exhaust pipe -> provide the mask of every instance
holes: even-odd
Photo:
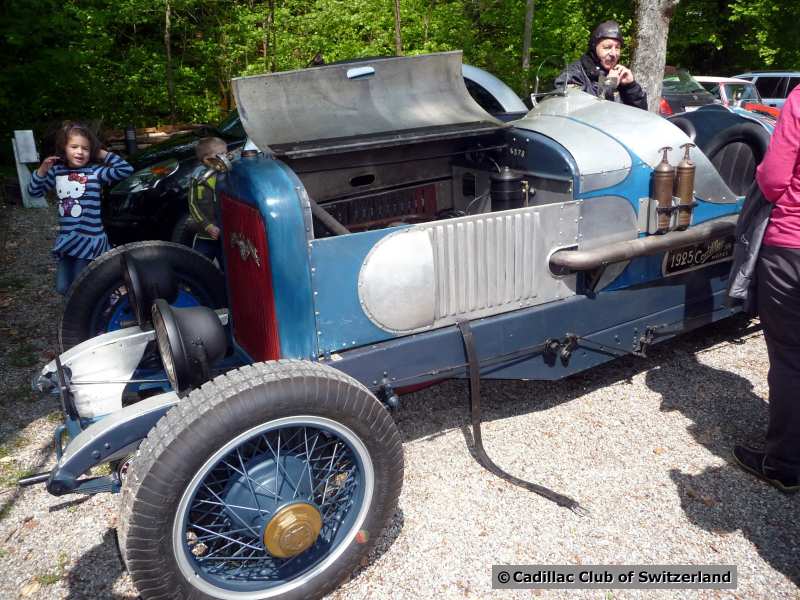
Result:
[[[632,240],[613,243],[603,247],[589,250],[574,250],[564,249],[554,252],[550,258],[550,268],[553,273],[560,275],[576,272],[587,271],[639,257],[652,255],[715,238],[734,234],[739,215],[732,215],[712,220],[682,231],[675,231],[661,235],[652,235]]]

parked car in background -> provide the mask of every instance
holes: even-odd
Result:
[[[734,107],[740,107],[746,110],[757,112],[771,116],[777,119],[780,111],[776,107],[765,105],[754,83],[743,79],[709,76],[695,76],[696,80],[717,99],[725,106]]]
[[[704,105],[713,104],[718,101],[700,83],[691,76],[687,70],[673,67],[666,67],[663,81],[659,110],[661,116],[668,116],[676,113],[692,111]]]
[[[103,208],[104,225],[113,246],[141,240],[165,240],[191,245],[194,233],[191,227],[187,201],[187,192],[191,176],[199,164],[195,154],[195,146],[201,137],[216,136],[226,140],[229,152],[243,146],[246,136],[237,111],[233,110],[217,127],[204,126],[190,133],[176,136],[133,155],[128,159],[136,171],[130,177],[119,183],[106,195]],[[469,94],[486,111],[503,121],[514,120],[527,113],[528,109],[512,89],[495,76],[482,69],[468,65],[462,65],[462,74]]]
[[[216,136],[226,141],[229,151],[237,149],[244,143],[245,133],[237,113],[234,109],[217,127],[205,125],[187,133],[178,135],[133,154],[128,159],[135,169],[132,175],[115,186],[105,195],[102,210],[103,223],[111,243],[115,246],[135,241],[150,239],[168,240],[191,245],[194,233],[189,226],[187,192],[191,176],[199,164],[194,150],[200,139],[207,136]]]
[[[734,76],[738,79],[742,79],[752,81],[755,85],[764,103],[772,107],[781,108],[789,92],[795,87],[800,84],[800,71],[752,71],[745,73]]]

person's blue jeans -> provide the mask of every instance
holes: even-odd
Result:
[[[223,269],[223,262],[221,242],[218,240],[212,240],[195,236],[193,243],[193,249],[204,255],[206,257],[213,262],[216,259],[218,265],[221,270]]]
[[[89,264],[92,260],[78,258],[70,256],[64,256],[59,259],[56,274],[56,290],[60,295],[65,295],[73,282],[77,277]]]

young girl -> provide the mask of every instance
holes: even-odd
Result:
[[[56,281],[56,290],[64,296],[78,274],[93,260],[110,248],[101,220],[101,187],[124,179],[132,173],[133,167],[119,156],[101,149],[98,139],[88,127],[79,123],[67,123],[58,132],[56,138],[57,155],[47,157],[33,174],[27,191],[33,196],[43,196],[46,192],[55,188],[58,199],[59,220],[60,230],[52,251],[58,262]]]

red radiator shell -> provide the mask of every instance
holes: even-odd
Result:
[[[223,233],[222,243],[226,261],[226,277],[228,282],[229,304],[232,316],[234,337],[239,345],[256,361],[280,359],[280,343],[276,315],[269,251],[265,226],[259,210],[225,193],[220,193]]]

